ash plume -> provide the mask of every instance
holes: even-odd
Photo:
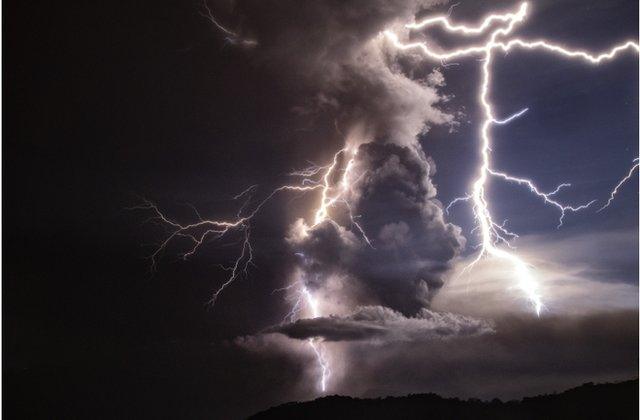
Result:
[[[445,83],[442,74],[436,70],[422,80],[410,78],[411,66],[399,58],[380,33],[386,28],[400,25],[420,11],[442,2],[436,1],[399,1],[393,0],[359,1],[303,2],[291,1],[239,1],[233,10],[242,24],[243,36],[257,40],[259,46],[251,51],[254,60],[279,78],[299,100],[291,112],[319,125],[333,119],[345,135],[345,146],[355,150],[353,184],[345,199],[371,243],[367,243],[351,224],[334,223],[341,215],[309,227],[301,220],[293,224],[288,239],[293,251],[304,256],[299,262],[298,279],[321,296],[332,313],[349,313],[355,305],[382,305],[407,315],[416,315],[443,284],[443,276],[452,258],[459,254],[465,241],[458,228],[444,220],[441,202],[436,199],[437,191],[431,179],[435,171],[435,164],[423,151],[419,139],[434,124],[456,124],[454,116],[442,107],[447,98],[436,90]]]

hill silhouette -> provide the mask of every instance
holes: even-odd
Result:
[[[342,396],[329,396],[306,402],[290,402],[258,413],[249,418],[254,420],[277,419],[417,419],[490,419],[494,420],[509,419],[525,420],[532,419],[638,419],[638,379],[618,383],[594,384],[588,383],[561,393],[528,397],[518,401],[503,402],[497,399],[490,401],[483,401],[475,399],[463,400],[456,398],[444,398],[434,394],[414,394],[403,397],[391,397],[371,399],[361,399]]]

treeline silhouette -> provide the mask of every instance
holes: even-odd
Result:
[[[251,420],[280,419],[322,419],[327,420],[350,419],[456,419],[490,419],[494,420],[509,419],[527,420],[534,419],[638,419],[638,379],[617,383],[596,384],[589,383],[563,392],[524,398],[518,401],[503,402],[497,399],[490,401],[482,401],[477,399],[461,400],[457,398],[444,398],[434,394],[414,394],[403,397],[391,397],[371,399],[361,399],[342,396],[329,396],[306,402],[293,402],[274,407],[251,416]]]

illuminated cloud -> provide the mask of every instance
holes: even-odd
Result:
[[[552,239],[545,235],[526,236],[518,239],[518,252],[535,266],[535,274],[547,299],[543,312],[544,316],[589,314],[605,311],[638,310],[637,264],[638,244],[637,231],[613,231],[573,235]],[[456,264],[445,284],[432,303],[434,308],[477,316],[496,316],[527,312],[523,294],[513,293],[514,279],[508,265],[485,260],[478,263],[473,272],[460,275],[468,261],[461,259]]]
[[[300,319],[293,323],[285,324],[267,329],[266,333],[280,333],[294,339],[304,339],[319,337],[326,341],[370,341],[376,343],[385,343],[397,341],[422,341],[443,338],[477,335],[494,332],[490,322],[450,313],[441,313],[423,309],[413,317],[407,317],[396,311],[380,306],[367,306],[358,308],[353,314],[344,317],[334,316],[309,319]]]
[[[518,236],[493,219],[485,190],[491,178],[520,185],[559,212],[560,226],[566,213],[587,209],[594,201],[569,206],[558,201],[556,195],[567,183],[547,192],[540,189],[530,179],[514,177],[491,167],[491,129],[525,116],[526,108],[509,115],[495,115],[490,98],[493,53],[518,49],[541,49],[564,58],[578,58],[592,65],[610,60],[623,50],[639,49],[635,43],[622,44],[600,55],[565,48],[545,41],[530,41],[511,37],[515,27],[526,19],[526,2],[511,13],[490,17],[476,28],[452,25],[444,16],[413,25],[422,29],[435,23],[464,36],[489,30],[487,40],[453,51],[441,51],[436,44],[400,41],[409,34],[402,22],[411,22],[419,12],[437,2],[374,0],[364,7],[360,1],[305,3],[269,0],[238,2],[236,10],[243,27],[233,34],[239,39],[258,40],[251,52],[253,64],[282,81],[296,101],[290,116],[306,121],[308,136],[300,141],[304,149],[330,140],[313,135],[329,122],[341,140],[331,162],[290,173],[301,183],[277,188],[249,212],[227,222],[200,221],[215,240],[233,229],[245,233],[240,255],[233,266],[225,268],[232,274],[215,296],[251,266],[253,254],[249,234],[253,215],[278,191],[312,192],[307,215],[291,223],[286,240],[295,258],[288,283],[282,289],[292,304],[283,324],[265,332],[305,341],[317,363],[308,369],[316,379],[317,388],[324,391],[332,375],[347,372],[341,364],[341,351],[363,343],[418,342],[445,337],[467,338],[494,331],[490,323],[468,317],[520,312],[512,308],[532,307],[538,315],[545,309],[579,314],[580,298],[567,280],[580,281],[580,273],[544,263],[549,259],[507,249],[510,240]],[[448,98],[437,90],[447,84],[442,73],[436,68],[442,60],[472,56],[481,58],[482,80],[478,91],[483,114],[479,138],[480,166],[470,194],[458,200],[472,203],[481,238],[480,251],[473,260],[465,261],[466,276],[456,276],[443,288],[447,276],[466,244],[460,228],[446,221],[432,179],[436,167],[418,141],[433,125],[457,125],[455,115],[443,107]],[[638,291],[627,285],[606,286],[588,278],[581,288],[613,302],[612,309],[633,307],[621,296]],[[196,246],[184,255],[190,255],[206,239],[165,218],[155,207],[147,206],[182,239],[192,239]],[[411,52],[420,52],[434,61],[424,66]],[[472,274],[476,290],[471,294],[465,283]],[[589,310],[602,309],[589,304]],[[417,69],[423,77],[414,77]]]
[[[436,189],[430,178],[436,167],[420,152],[413,148],[391,144],[366,143],[359,146],[354,172],[366,174],[345,198],[350,204],[354,214],[363,215],[360,224],[371,240],[371,246],[358,238],[358,233],[328,221],[306,231],[306,235],[301,235],[294,230],[289,236],[291,247],[305,257],[301,261],[306,274],[304,278],[314,292],[318,290],[324,300],[335,301],[344,300],[344,290],[323,294],[324,284],[337,274],[358,285],[360,304],[383,305],[411,316],[428,305],[430,299],[442,285],[451,259],[458,255],[465,243],[459,228],[444,221],[441,203],[435,199]],[[350,312],[350,307],[341,313]]]

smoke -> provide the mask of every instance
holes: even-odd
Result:
[[[256,59],[301,100],[294,109],[308,120],[319,114],[329,115],[338,122],[339,126],[348,129],[360,124],[365,127],[370,141],[374,139],[415,146],[417,135],[429,124],[453,123],[453,117],[435,106],[443,99],[432,84],[413,80],[407,76],[393,49],[387,48],[387,42],[379,33],[386,28],[400,25],[420,10],[443,2],[436,0],[359,0],[322,2],[287,0],[245,1],[238,2],[236,8],[250,37],[259,40],[260,48],[252,53]]]
[[[294,227],[288,239],[292,247],[305,255],[301,262],[305,272],[304,280],[312,289],[319,290],[324,300],[333,301],[344,300],[344,287],[327,289],[323,279],[334,278],[334,282],[356,284],[361,300],[359,304],[383,305],[410,316],[427,306],[433,295],[443,285],[443,276],[449,268],[449,261],[458,254],[464,243],[459,228],[444,221],[441,204],[435,199],[436,189],[429,177],[436,168],[419,149],[388,143],[366,143],[359,146],[355,172],[365,174],[346,200],[351,203],[352,212],[362,216],[360,224],[371,240],[371,246],[364,242],[356,232],[328,221],[306,231],[306,235],[298,234],[305,227],[300,220]],[[340,314],[346,311],[335,308]]]
[[[443,75],[437,69],[419,79],[406,59],[402,62],[380,32],[391,27],[399,27],[419,12],[443,1],[360,0],[320,2],[306,1],[242,1],[236,3],[234,12],[241,24],[238,30],[244,38],[257,39],[258,47],[250,51],[254,61],[275,76],[298,101],[292,109],[293,114],[318,126],[333,121],[344,137],[345,146],[355,152],[352,183],[344,200],[371,242],[367,243],[351,221],[344,208],[332,208],[332,218],[312,227],[299,220],[292,225],[287,239],[293,251],[302,255],[295,277],[319,297],[324,313],[349,314],[357,305],[382,305],[408,316],[414,315],[424,308],[443,283],[443,274],[449,269],[449,261],[457,255],[465,244],[459,228],[444,221],[441,203],[436,200],[437,189],[431,180],[436,165],[424,152],[418,139],[434,124],[456,125],[455,116],[443,109],[447,98],[437,90],[445,83]]]
[[[354,333],[335,333],[338,327],[330,329],[324,319],[299,321],[303,325],[313,325],[318,333],[323,333],[326,337],[325,345],[332,350],[334,374],[340,378],[331,381],[331,393],[356,396],[379,397],[419,392],[433,392],[447,396],[509,399],[566,389],[589,381],[602,382],[623,380],[637,376],[638,366],[638,309],[619,310],[577,315],[545,316],[540,318],[527,314],[496,316],[490,326],[492,332],[438,336],[432,331],[408,340],[387,339],[383,333],[363,338]],[[291,392],[307,394],[297,399],[308,399],[317,397],[313,381],[300,382],[294,387],[295,375],[304,376],[302,369],[314,367],[314,360],[305,347],[305,340],[289,340],[284,332],[238,337],[233,343],[237,353],[250,352],[271,361],[288,354],[291,365],[284,374],[286,379],[290,375]],[[305,336],[294,329],[294,325],[286,327],[287,334]],[[392,335],[395,325],[388,322],[386,331]],[[340,317],[334,325],[346,324],[346,318]],[[410,321],[399,322],[406,327]],[[405,334],[408,328],[403,328],[400,334]]]
[[[335,171],[329,171],[323,181],[333,191],[340,190],[339,197],[328,208],[329,217],[318,217],[318,199],[310,200],[309,212],[317,214],[314,221],[307,217],[296,220],[290,225],[286,240],[297,259],[286,289],[293,308],[285,318],[291,322],[269,328],[256,335],[237,338],[236,345],[261,351],[270,342],[294,356],[308,357],[310,344],[317,359],[306,368],[323,390],[327,373],[335,385],[347,369],[338,355],[352,345],[415,342],[481,335],[494,332],[489,322],[449,313],[439,313],[428,309],[431,300],[442,286],[451,261],[459,255],[465,243],[460,228],[445,221],[434,182],[435,164],[424,151],[420,142],[433,125],[457,126],[456,116],[445,106],[449,98],[439,91],[445,84],[444,75],[436,68],[425,70],[423,63],[415,67],[410,58],[398,56],[396,50],[382,34],[386,28],[400,29],[418,13],[443,1],[436,0],[332,0],[323,2],[291,0],[240,0],[232,10],[238,24],[230,26],[239,39],[256,40],[255,48],[249,49],[251,63],[282,84],[283,102],[294,120],[304,120],[303,149],[341,151],[334,158]],[[319,138],[329,127],[334,128],[341,142],[336,149],[335,138]]]

